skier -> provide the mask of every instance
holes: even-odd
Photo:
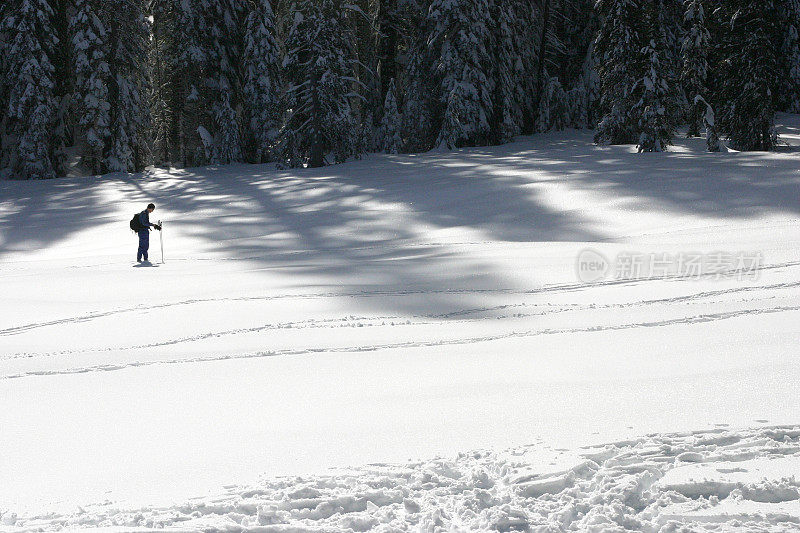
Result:
[[[151,202],[139,215],[139,221],[142,229],[138,230],[139,242],[139,246],[137,254],[137,263],[148,262],[149,238],[150,227],[153,227],[158,230],[161,231],[161,226],[157,224],[153,224],[149,222],[149,214],[155,210],[155,205]]]

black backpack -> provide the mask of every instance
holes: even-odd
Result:
[[[131,220],[129,225],[131,230],[138,233],[140,231],[145,229],[145,227],[141,224],[140,217],[140,213],[136,213],[132,219]]]

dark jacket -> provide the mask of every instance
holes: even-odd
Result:
[[[149,213],[146,208],[139,214],[139,218],[140,222],[144,228],[148,228],[156,225],[149,222]],[[144,231],[146,230],[141,230]]]

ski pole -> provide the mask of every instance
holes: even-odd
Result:
[[[162,229],[162,231],[160,231],[160,236],[161,254],[162,264],[164,264],[165,263],[163,246],[163,227],[162,222],[163,221],[159,220],[159,225]]]

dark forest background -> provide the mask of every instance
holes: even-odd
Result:
[[[394,153],[506,143],[516,135],[571,128],[593,128],[597,143],[636,144],[641,152],[666,150],[680,125],[688,125],[688,136],[705,136],[709,151],[719,150],[720,137],[737,150],[770,150],[776,146],[775,112],[800,112],[800,0],[365,0],[7,0],[0,4],[0,176],[21,179],[140,170],[150,165],[185,167],[236,162],[276,162],[283,166],[321,166],[375,151]]]

